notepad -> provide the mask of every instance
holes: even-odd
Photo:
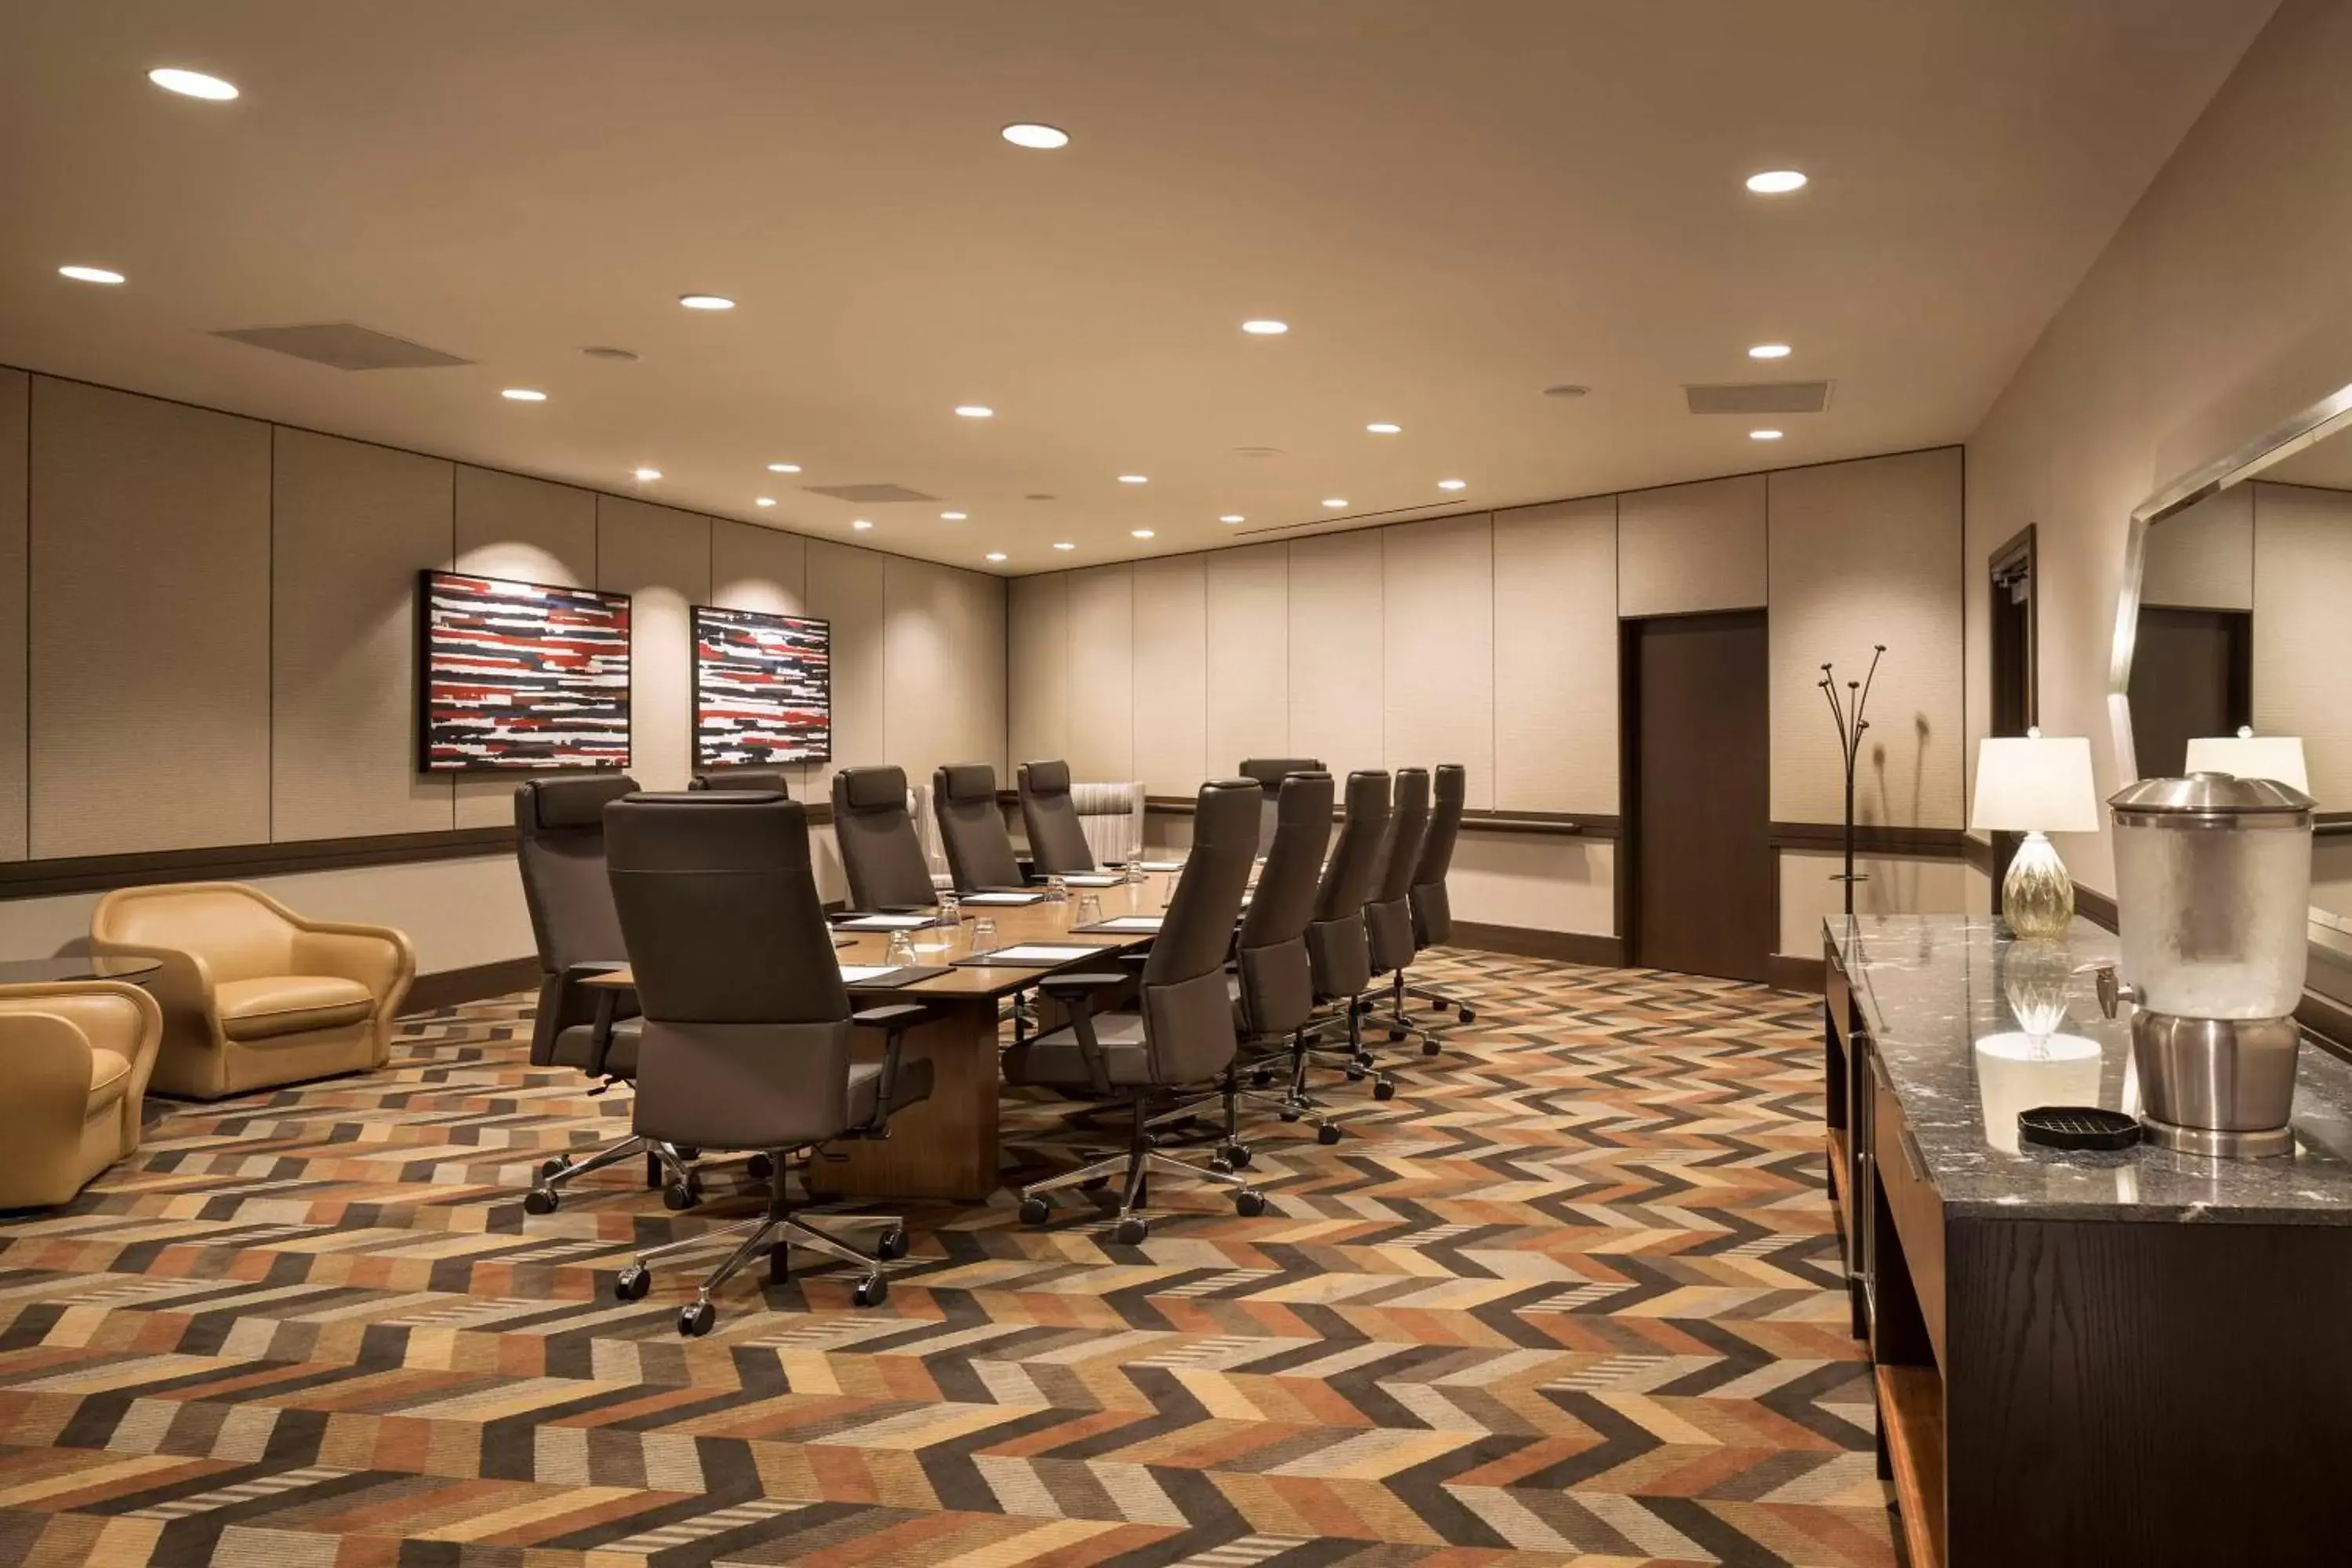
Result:
[[[1095,922],[1076,929],[1090,932],[1157,932],[1161,927],[1164,917],[1156,915],[1130,915],[1116,917]]]
[[[895,931],[922,929],[932,925],[936,917],[923,914],[866,914],[837,921],[837,929],[847,931]]]
[[[960,902],[965,906],[1004,907],[1022,907],[1036,904],[1045,896],[1041,893],[996,891],[992,892],[977,892],[961,895]]]
[[[1145,860],[1139,863],[1141,868],[1148,872],[1171,873],[1181,870],[1184,862],[1175,860]]]
[[[873,981],[882,976],[893,973],[902,966],[897,965],[845,965],[841,966],[841,976],[845,984],[858,984]]]
[[[1120,885],[1124,879],[1117,874],[1090,873],[1066,875],[1061,879],[1066,886],[1083,888],[1106,888]]]
[[[1013,945],[958,961],[958,967],[1006,967],[1049,968],[1097,956],[1104,951],[1098,947],[1031,943]]]

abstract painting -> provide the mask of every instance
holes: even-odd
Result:
[[[706,768],[828,761],[830,757],[830,626],[825,620],[698,605],[692,609],[695,643],[696,760]]]
[[[421,575],[420,768],[425,772],[625,768],[630,763],[631,605],[627,595],[429,571]]]

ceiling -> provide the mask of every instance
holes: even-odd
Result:
[[[926,0],[791,7],[768,0],[417,0],[368,6],[296,0],[16,0],[0,11],[0,361],[971,566],[1015,573],[1200,548],[1361,519],[1512,504],[1962,439],[2273,9],[2274,0]],[[343,373],[215,337],[215,330],[351,321],[477,362],[467,367]],[[1757,418],[1687,414],[1685,382],[1830,378],[1826,412]],[[172,97],[143,79],[162,64],[215,72],[243,89],[228,105]],[[939,501],[855,506],[801,486],[903,484]],[[1069,147],[1024,152],[997,134],[1016,120],[1064,127]],[[1812,177],[1795,195],[1750,195],[1746,174],[1790,166]],[[69,262],[121,269],[120,289],[59,279]],[[735,297],[724,314],[679,309],[693,290]],[[1771,339],[1796,353],[1760,366],[1744,350]],[[1286,337],[1243,334],[1250,317],[1287,320]],[[635,350],[634,364],[583,357],[596,343]],[[545,404],[503,402],[506,386],[544,389]]]

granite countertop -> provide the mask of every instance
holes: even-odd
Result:
[[[2116,960],[2117,939],[2079,918],[2060,942],[2017,942],[1993,919],[1956,916],[1832,916],[1824,926],[1850,981],[1855,1003],[1948,1215],[1964,1216],[2352,1225],[2352,1066],[2306,1040],[2301,1052],[2292,1123],[2297,1146],[2292,1155],[2256,1161],[2210,1159],[2142,1144],[2122,1152],[2069,1152],[2015,1142],[2015,1111],[2041,1104],[2091,1104],[2137,1111],[2137,1086],[2130,1060],[2128,1010],[2116,1022],[2101,1016],[2091,975],[2072,970]],[[2023,1043],[2009,994],[2035,984],[2065,998],[2065,1016],[2048,1048]]]

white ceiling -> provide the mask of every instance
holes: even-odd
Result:
[[[971,565],[1002,548],[1013,574],[1230,542],[1242,531],[1362,513],[1523,502],[1962,439],[2273,7],[2273,0],[911,0],[823,5],[761,0],[415,0],[368,5],[299,0],[12,0],[0,16],[0,361],[846,539]],[[341,373],[211,337],[215,329],[351,320],[479,362],[469,368]],[[1832,377],[1827,413],[1774,417],[1788,439],[1753,444],[1748,419],[1685,414],[1683,382]],[[213,70],[244,89],[226,106],[170,97],[142,79],[157,64]],[[877,480],[930,491],[940,504],[853,508],[796,487]],[[997,128],[1028,119],[1066,127],[1075,142],[1054,153],[1009,147]],[[1750,196],[1744,175],[1790,165],[1813,176],[1796,196]],[[66,262],[124,270],[119,289],[59,279]],[[674,300],[694,289],[735,295],[733,313],[686,312]],[[1798,353],[1760,367],[1743,350],[1774,338]],[[1251,316],[1287,319],[1286,338],[1244,337]],[[637,350],[635,365],[584,359],[588,343]],[[506,385],[545,388],[546,405],[503,403]],[[1594,388],[1573,403],[1539,395],[1562,381]]]

